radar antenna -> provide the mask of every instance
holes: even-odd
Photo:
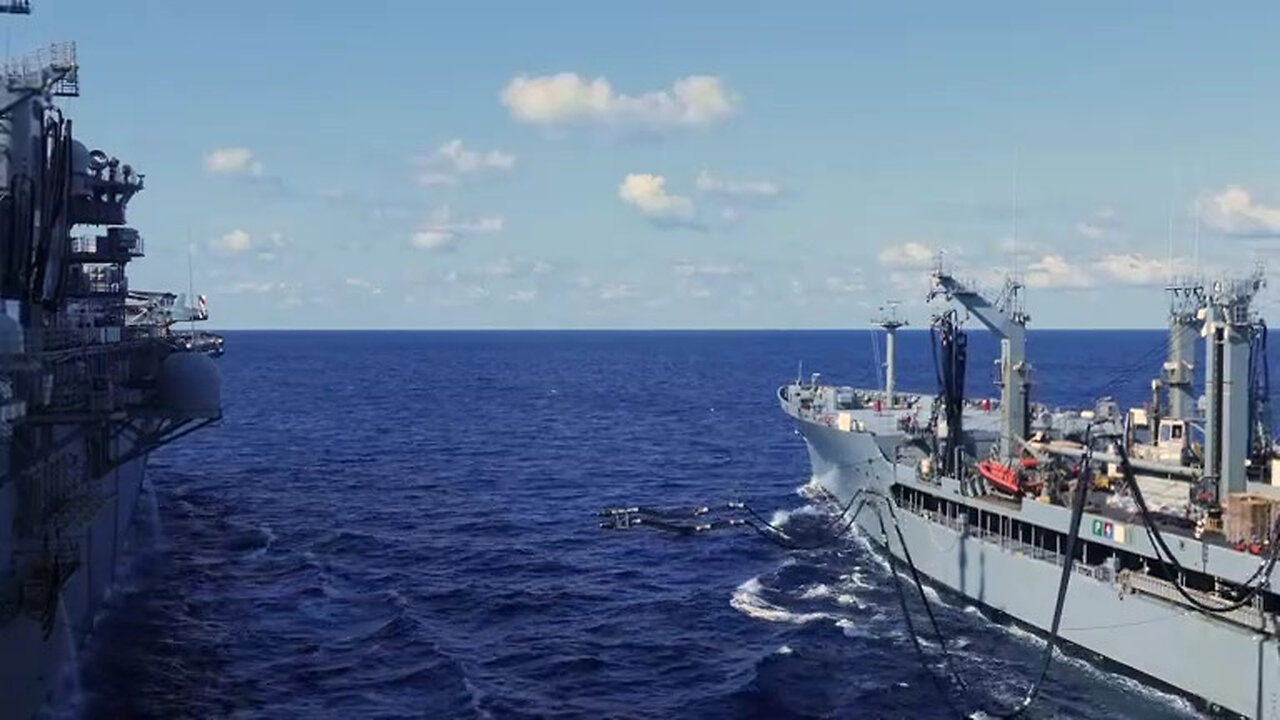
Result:
[[[0,67],[0,115],[6,114],[19,104],[33,95],[46,94],[58,97],[79,97],[78,67],[75,42],[52,43],[48,48],[39,49],[22,58],[5,60]],[[0,14],[31,15],[31,0],[0,0]]]

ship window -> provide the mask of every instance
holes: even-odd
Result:
[[[1160,442],[1168,442],[1171,438],[1170,432],[1172,427],[1168,424],[1163,424],[1160,429]]]
[[[1183,427],[1180,425],[1174,425],[1171,429],[1171,435],[1172,439],[1178,439],[1182,438],[1183,432]]]

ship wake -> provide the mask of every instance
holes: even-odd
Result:
[[[937,700],[904,627],[896,583],[905,594],[933,672],[941,673],[941,650],[927,623],[918,592],[908,572],[893,566],[867,538],[855,531],[834,540],[826,551],[794,553],[773,570],[748,579],[734,589],[728,604],[744,616],[774,625],[782,634],[777,639],[786,652],[772,652],[766,662],[774,673],[778,664],[812,662],[812,654],[819,651],[825,659],[833,652],[848,659],[848,673],[869,658],[891,658],[904,686],[920,688]],[[1014,624],[993,619],[973,604],[953,599],[926,585],[923,592],[938,621],[949,654],[970,687],[980,688],[987,702],[1010,706],[1021,699],[1044,647],[1044,639]],[[1058,652],[1041,698],[1057,717],[1135,716],[1169,718],[1201,717],[1192,702],[1127,676],[1110,672],[1083,658]],[[774,514],[774,523],[797,535],[807,528],[832,527],[830,508],[815,496],[813,503]],[[860,689],[858,707],[881,703],[902,705],[901,688],[885,687],[881,690]],[[1077,691],[1083,680],[1097,691],[1085,698]],[[830,631],[836,631],[844,644],[833,649]]]

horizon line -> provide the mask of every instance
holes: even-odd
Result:
[[[299,327],[249,327],[209,328],[203,332],[414,332],[653,332],[863,332],[867,331],[882,332],[877,326],[862,327],[695,327],[691,328],[673,327],[435,327],[320,327],[313,328]],[[1167,331],[1168,327],[1158,326],[1154,327],[1042,327],[1028,328],[1028,332],[1134,332]],[[908,326],[899,328],[898,332],[928,332],[928,326]],[[977,325],[972,329],[983,332],[990,332],[984,327]]]

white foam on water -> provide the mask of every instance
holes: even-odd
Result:
[[[796,624],[806,624],[814,621],[832,617],[826,613],[796,613],[769,602],[762,597],[761,592],[763,588],[758,578],[751,578],[736,588],[730,601],[730,605],[740,612],[753,618],[773,622]]]
[[[924,594],[928,600],[936,604],[942,604],[943,602],[941,597],[937,590],[931,586],[922,584]],[[905,578],[908,582],[913,582],[909,576]]]
[[[802,497],[811,500],[816,500],[823,497],[825,492],[823,487],[821,478],[816,475],[812,475],[806,483],[796,488],[796,493]]]
[[[856,531],[850,534],[857,544],[859,544],[876,563],[878,565],[887,572],[892,572],[893,568],[892,564],[882,556],[875,546],[873,546],[868,538],[860,531]],[[854,529],[857,530],[856,524]]]
[[[1135,693],[1192,717],[1202,717],[1191,702],[1183,697],[1162,691],[1126,675],[1102,669],[1086,659],[1064,654],[1059,646],[1054,652],[1053,663],[1062,663],[1082,672],[1093,679],[1113,686],[1117,686],[1129,693]],[[1047,641],[1037,634],[1011,623],[1007,625],[998,625],[1009,635],[1042,652],[1047,645]],[[975,614],[982,614],[975,606],[967,606],[966,613],[973,609]]]
[[[887,639],[898,641],[906,639],[906,633],[897,624],[887,623],[890,619],[883,614],[877,613],[868,618],[857,619],[851,618],[841,618],[835,621],[835,625],[840,628],[844,636],[855,639]]]
[[[832,587],[821,583],[807,586],[798,595],[799,599],[809,600],[820,599],[830,597],[833,593]]]
[[[469,706],[476,712],[478,716],[484,720],[493,720],[493,715],[482,706],[484,696],[478,688],[473,684],[464,671],[462,675],[462,682],[468,694]]]
[[[790,655],[794,653],[793,649],[786,645],[781,645],[775,652],[779,655]]]
[[[846,607],[851,606],[855,607],[860,610],[866,610],[866,605],[862,602],[854,594],[845,593],[837,596],[835,601],[839,604]]]
[[[277,539],[277,537],[271,527],[263,525],[256,528],[263,534],[264,540],[263,545],[249,553],[245,558],[253,559],[257,559],[266,555],[271,549]]]
[[[863,589],[871,589],[875,587],[866,580],[865,574],[859,570],[855,570],[851,573],[842,577],[842,580],[845,580],[851,587]]]

